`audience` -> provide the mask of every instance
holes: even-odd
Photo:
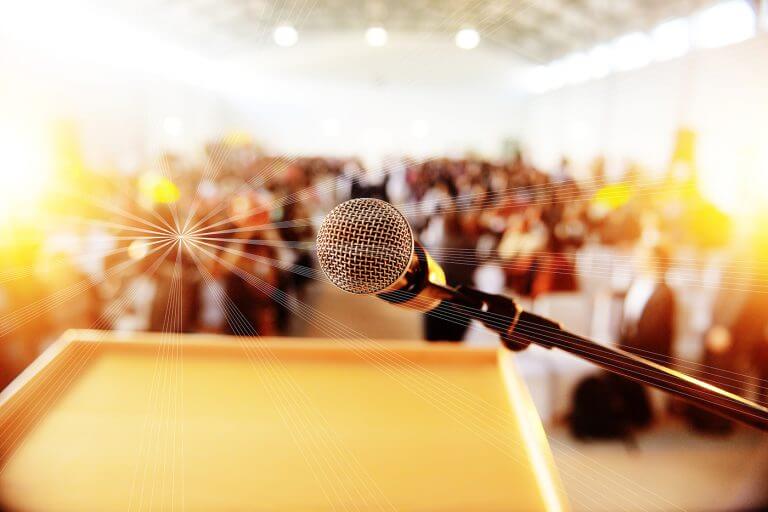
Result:
[[[358,159],[267,157],[253,145],[220,141],[207,145],[203,165],[191,165],[168,153],[131,177],[97,171],[86,177],[84,191],[109,207],[83,203],[75,213],[83,222],[49,224],[36,245],[0,247],[4,267],[31,269],[25,278],[0,280],[0,386],[4,385],[68,327],[269,335],[294,333],[298,320],[282,293],[312,302],[307,287],[316,275],[313,248],[315,230],[324,213],[341,201],[355,197],[375,197],[396,203],[408,217],[418,237],[444,269],[450,284],[474,284],[493,267],[501,282],[498,287],[530,301],[554,292],[574,292],[595,276],[605,276],[611,271],[598,265],[586,270],[577,266],[582,250],[597,247],[626,254],[638,247],[657,246],[648,269],[623,267],[636,277],[624,299],[621,347],[674,366],[675,292],[665,279],[680,246],[664,234],[696,231],[679,224],[696,215],[665,215],[670,194],[653,194],[660,186],[631,165],[621,180],[612,183],[605,173],[605,161],[597,158],[587,179],[577,181],[567,158],[549,173],[531,166],[520,152],[509,161],[440,158],[421,161],[404,158],[387,160],[379,169],[366,169]],[[730,367],[768,379],[768,356],[764,320],[768,310],[760,292],[730,318],[728,350],[739,349],[756,367],[735,364]],[[157,240],[147,230],[167,230],[178,223],[182,232],[202,234],[195,255],[183,250],[162,259],[163,250],[151,252]],[[470,322],[439,314],[425,317],[424,336],[429,340],[461,341]],[[46,298],[79,285],[75,308],[59,310],[41,305],[59,303]],[[71,249],[51,251],[45,241],[70,236]],[[709,342],[702,346],[704,362],[718,361]],[[41,278],[43,267],[56,268],[57,280]],[[24,307],[37,310],[33,321],[23,315]],[[160,168],[153,180],[147,180],[148,170]],[[696,240],[685,240],[695,250]],[[170,314],[169,303],[178,309]]]

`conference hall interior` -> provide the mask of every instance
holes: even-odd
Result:
[[[0,510],[451,510],[704,511],[768,509],[768,190],[768,0],[104,0],[25,0],[0,5],[0,390]],[[415,247],[444,277],[443,285],[511,298],[518,309],[553,320],[571,333],[697,379],[747,401],[763,414],[763,430],[688,400],[687,393],[640,384],[613,359],[600,365],[545,345],[551,332],[521,325],[533,345],[518,351],[481,321],[442,305],[427,312],[384,295],[344,291],[317,257],[325,218],[336,206],[367,197],[388,203],[403,215]],[[360,224],[375,239],[388,226]]]

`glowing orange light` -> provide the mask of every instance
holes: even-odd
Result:
[[[233,131],[224,136],[224,143],[230,146],[236,147],[239,146],[246,146],[252,144],[252,138],[250,134],[244,131]]]
[[[244,193],[238,195],[232,199],[229,208],[229,213],[234,223],[239,226],[257,226],[267,224],[270,220],[269,216],[270,210],[268,202],[257,195],[252,193]]]
[[[40,138],[24,132],[18,127],[0,127],[0,154],[2,158],[0,162],[0,219],[15,218],[27,218],[37,213],[39,203],[46,183],[46,179],[51,170],[48,153]]]
[[[598,190],[593,199],[593,203],[602,208],[609,210],[613,210],[625,204],[629,201],[633,194],[631,187],[624,183],[617,183],[615,184],[608,185]]]
[[[139,180],[139,190],[143,197],[150,200],[155,203],[166,204],[170,204],[176,202],[180,197],[180,192],[177,186],[170,180],[158,174],[149,172],[141,176]]]
[[[143,240],[133,240],[130,244],[128,248],[128,254],[131,259],[138,260],[143,259],[148,254],[149,250],[149,246],[147,242]]]

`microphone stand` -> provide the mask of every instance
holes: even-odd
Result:
[[[768,408],[700,380],[623,350],[603,345],[563,329],[560,323],[523,310],[510,298],[461,286],[455,289],[429,282],[426,287],[432,289],[432,294],[447,299],[440,303],[460,317],[477,320],[499,335],[502,342],[508,349],[515,351],[522,350],[533,344],[549,349],[559,349],[591,362],[609,371],[654,387],[718,414],[768,432]]]

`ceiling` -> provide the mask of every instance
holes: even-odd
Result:
[[[711,0],[283,0],[113,0],[112,4],[121,16],[130,15],[143,24],[149,24],[185,45],[198,48],[213,54],[236,52],[243,53],[273,45],[271,34],[274,27],[284,23],[294,25],[299,31],[302,42],[329,35],[361,33],[370,25],[381,25],[392,33],[406,33],[434,41],[452,42],[453,34],[462,28],[475,28],[480,32],[483,46],[515,54],[533,62],[546,62],[576,50],[586,49],[597,43],[636,30],[645,30],[663,20],[688,14],[704,5],[713,4]]]

